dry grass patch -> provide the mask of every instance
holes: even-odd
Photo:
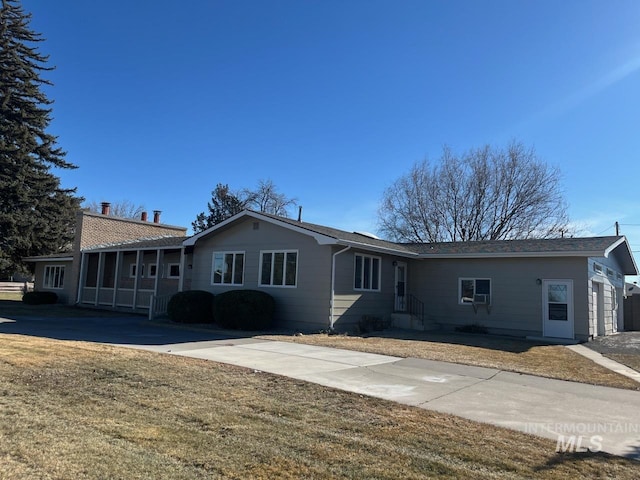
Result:
[[[604,454],[555,454],[555,442],[443,414],[436,413],[236,367],[198,360],[93,344],[57,341],[13,335],[0,335],[0,478],[110,479],[287,478],[369,478],[373,479],[464,478],[637,478],[638,463]]]
[[[634,370],[640,372],[640,355],[636,354],[618,353],[620,354],[612,353],[604,353],[603,355],[609,358],[629,367]]]
[[[360,351],[407,358],[416,358],[473,365],[564,380],[636,390],[640,388],[638,383],[626,377],[611,371],[560,345],[546,345],[529,341],[486,335],[477,335],[431,332],[405,332],[395,331],[387,334],[362,336],[316,334],[297,336],[283,336],[269,335],[260,337],[271,339]]]

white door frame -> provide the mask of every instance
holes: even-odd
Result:
[[[594,336],[604,336],[606,332],[605,331],[604,306],[604,292],[605,284],[601,282],[592,281],[592,309],[594,317]]]
[[[398,261],[394,263],[395,282],[394,295],[394,310],[398,312],[405,312],[407,309],[407,263]]]
[[[543,336],[547,337],[562,338],[574,338],[574,309],[573,286],[573,280],[563,279],[546,279],[542,281],[542,306]],[[561,286],[566,286],[566,296],[562,295],[555,299],[551,298],[549,287],[554,285]],[[555,315],[557,319],[551,318]]]

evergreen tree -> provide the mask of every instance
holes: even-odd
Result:
[[[39,53],[36,45],[44,39],[29,28],[31,14],[26,14],[18,0],[1,0],[0,17],[0,277],[5,277],[21,269],[22,256],[42,255],[65,251],[72,244],[75,213],[79,207],[81,199],[75,196],[75,189],[65,189],[61,187],[59,178],[50,172],[51,168],[77,168],[64,160],[65,153],[57,144],[57,138],[46,132],[51,120],[51,102],[41,89],[45,85],[51,85],[51,81],[41,78],[41,73],[51,70],[47,65],[48,57]]]
[[[218,184],[212,192],[212,197],[211,202],[208,202],[208,214],[204,212],[198,214],[196,220],[192,223],[192,227],[195,233],[203,231],[221,222],[245,209],[250,201],[250,198],[243,197],[242,194],[232,194],[228,185]]]

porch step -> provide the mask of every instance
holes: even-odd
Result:
[[[413,315],[406,313],[392,313],[391,318],[393,327],[401,329],[425,331],[434,330],[438,329],[439,325],[425,320],[423,324],[421,319]]]

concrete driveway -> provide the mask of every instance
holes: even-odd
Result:
[[[597,337],[586,345],[592,349],[600,353],[607,354],[631,354],[640,355],[640,332],[634,332],[623,332],[616,334],[603,337]]]
[[[140,317],[123,318],[51,319],[28,319],[0,320],[0,333],[18,333],[60,339],[93,341],[232,364],[435,411],[449,413],[463,417],[553,439],[558,451],[601,451],[640,459],[640,392],[542,378],[490,369],[424,360],[401,358],[253,338],[227,336],[214,332],[148,323]]]

